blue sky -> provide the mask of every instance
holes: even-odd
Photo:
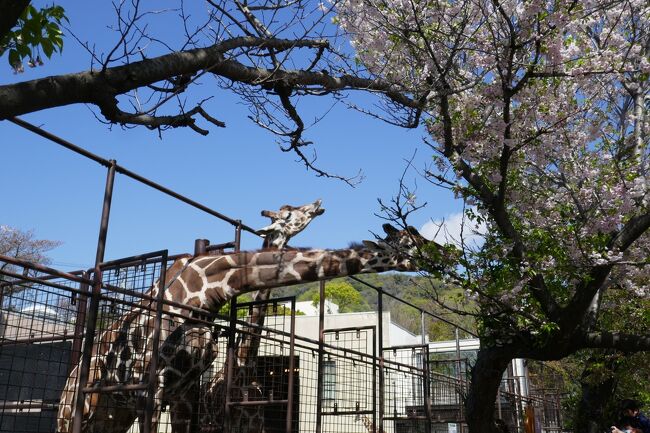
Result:
[[[372,238],[369,231],[379,232],[383,221],[373,215],[379,210],[377,198],[389,200],[396,190],[407,160],[417,151],[415,164],[420,169],[430,159],[430,152],[422,141],[424,130],[406,130],[390,126],[337,104],[321,122],[309,129],[307,138],[315,143],[319,167],[344,175],[353,175],[361,168],[365,180],[354,189],[339,181],[317,177],[298,162],[293,154],[280,152],[273,135],[259,128],[247,119],[248,111],[232,94],[208,91],[217,95],[208,105],[208,111],[228,125],[226,129],[212,128],[207,138],[185,128],[167,131],[160,140],[155,132],[142,128],[124,130],[119,127],[110,128],[95,119],[92,108],[80,105],[52,109],[23,116],[26,120],[106,158],[116,159],[119,164],[255,228],[265,226],[268,220],[260,216],[261,209],[275,209],[284,204],[300,205],[321,198],[327,211],[292,241],[292,245],[325,248],[344,248],[349,242]],[[4,194],[0,211],[0,223],[25,230],[33,228],[37,237],[64,241],[63,245],[50,253],[55,266],[64,269],[87,268],[94,259],[106,169],[4,120],[0,124],[1,149],[0,178]],[[191,252],[194,238],[207,238],[216,243],[232,240],[233,230],[230,225],[118,174],[116,181],[106,257],[110,259],[161,249],[169,249],[170,253]],[[73,30],[79,38],[96,44],[98,51],[106,51],[115,37],[105,26],[113,18],[108,2],[63,2]],[[72,38],[66,38],[63,55],[56,55],[43,66],[14,76],[4,57],[0,58],[0,85],[50,75],[88,70],[90,63],[89,55]],[[405,178],[412,186],[416,181],[418,202],[428,202],[428,206],[412,216],[411,224],[419,228],[432,218],[437,220],[459,211],[460,205],[448,192],[434,188],[412,171]],[[309,117],[328,110],[333,102],[326,99],[301,100],[299,107]],[[251,235],[245,235],[242,242],[245,249],[260,248],[261,240]],[[369,96],[355,93],[350,96],[353,101],[368,102]]]

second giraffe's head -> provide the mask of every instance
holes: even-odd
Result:
[[[319,199],[312,203],[296,207],[288,205],[282,206],[277,212],[265,210],[260,213],[265,216],[271,219],[271,224],[257,231],[265,237],[264,244],[264,248],[281,248],[285,247],[290,238],[304,230],[307,226],[315,217],[324,213],[325,209],[321,207],[321,200]]]
[[[406,271],[415,271],[419,269],[416,263],[416,257],[418,257],[420,248],[429,242],[413,226],[408,226],[404,229],[400,230],[387,223],[381,226],[386,234],[386,237],[377,241],[363,241],[365,248],[379,255],[383,256],[383,260],[388,260],[397,270]]]

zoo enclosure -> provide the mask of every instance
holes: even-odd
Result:
[[[227,390],[222,417],[216,420],[209,415],[217,410],[199,389],[193,402],[192,427],[195,431],[245,431],[241,424],[256,411],[263,416],[267,431],[376,431],[398,432],[445,431],[453,423],[462,431],[463,414],[462,398],[467,388],[467,362],[457,349],[454,357],[445,360],[433,359],[424,336],[425,320],[443,320],[376,287],[378,312],[375,326],[326,330],[324,323],[324,286],[322,282],[318,339],[309,339],[295,334],[296,313],[294,301],[278,315],[279,300],[271,300],[266,305],[271,311],[263,328],[258,329],[249,322],[254,303],[238,304],[236,298],[231,301],[229,317],[182,305],[174,305],[217,336],[219,356],[211,368],[202,373],[198,383],[209,384],[221,375],[225,377]],[[146,292],[176,258],[163,251],[104,262],[104,256],[115,174],[120,173],[171,196],[233,225],[235,229],[234,241],[213,245],[203,239],[195,242],[195,254],[214,253],[239,249],[242,230],[257,234],[254,229],[124,168],[19,119],[11,119],[14,123],[107,167],[107,174],[94,269],[69,273],[6,257],[0,257],[0,264],[11,265],[1,272],[6,281],[0,284],[0,305],[5,316],[0,344],[0,384],[6,391],[0,398],[0,431],[53,431],[57,408],[68,374],[81,360],[80,383],[90,374],[90,358],[98,336],[120,317],[136,308],[153,320],[154,332],[140,342],[145,345],[152,338],[153,355],[146,380],[118,387],[91,387],[79,390],[79,394],[118,395],[131,392],[144,392],[147,397],[145,420],[141,420],[143,432],[150,432],[150,417],[155,403],[154,396],[158,344],[156,340],[164,321],[162,298],[153,299]],[[383,296],[391,297],[417,311],[422,323],[422,341],[419,345],[384,347]],[[523,406],[538,407],[549,430],[561,427],[557,401],[522,395],[514,377],[506,378],[498,403],[499,416],[509,412],[512,427],[521,429]],[[237,382],[233,361],[238,341],[244,335],[262,333],[258,359],[245,375],[257,388]],[[159,430],[170,426],[170,413],[161,424]],[[76,422],[73,431],[81,431],[81,422]],[[76,399],[77,408],[84,402],[80,397]]]

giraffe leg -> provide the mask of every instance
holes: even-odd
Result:
[[[201,376],[211,365],[217,354],[217,344],[210,327],[187,323],[180,327],[179,335],[174,340],[174,347],[167,347],[167,341],[161,351],[165,357],[166,370],[163,376],[166,389],[165,397],[170,403],[170,416],[173,433],[193,433],[199,431],[199,395]]]

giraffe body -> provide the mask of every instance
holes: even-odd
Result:
[[[211,311],[217,311],[225,302],[242,293],[354,274],[392,270],[410,271],[415,270],[408,256],[403,256],[395,246],[404,242],[407,236],[413,242],[416,232],[384,228],[389,236],[383,243],[366,242],[366,247],[340,250],[277,250],[235,253],[218,256],[201,256],[190,260],[186,258],[175,262],[168,271],[164,299]],[[208,368],[216,356],[216,343],[209,327],[198,327],[192,323],[187,310],[165,304],[158,369],[158,384],[151,430],[156,432],[162,404],[183,404],[189,391],[198,383],[200,374]],[[151,338],[144,345],[136,336],[153,329],[153,318],[143,314],[144,308],[135,307],[101,334],[92,356],[90,376],[87,386],[105,386],[144,383],[148,372],[151,350]],[[82,432],[124,433],[143,410],[146,393],[142,390],[116,393],[93,393],[85,395]],[[59,408],[58,432],[70,433],[74,407],[73,396],[77,381],[76,368],[68,379]],[[157,283],[148,293],[154,297],[159,291]],[[177,412],[172,406],[171,413],[184,413],[180,407]],[[174,340],[173,335],[184,336],[178,341]],[[169,313],[180,315],[171,317]]]
[[[159,351],[158,378],[159,385],[156,393],[152,425],[155,430],[160,414],[160,407],[169,400],[172,429],[175,433],[189,431],[193,407],[191,400],[195,396],[199,374],[207,369],[217,354],[216,340],[211,337],[211,330],[206,326],[187,323],[181,318],[176,317],[166,322],[170,326],[162,326],[159,340],[162,344]],[[93,350],[88,385],[103,386],[109,384],[134,384],[143,383],[149,361],[146,356],[151,353],[151,333],[154,325],[143,309],[135,308],[114,323],[99,336],[99,343]],[[143,421],[146,395],[143,390],[117,393],[89,394],[84,400],[83,432],[93,432],[98,425],[102,432],[126,432],[137,416]],[[278,211],[263,211],[262,215],[270,217],[273,223],[259,231],[265,238],[263,248],[279,248],[285,246],[288,240],[306,227],[314,217],[322,214],[321,199],[312,203],[297,207],[285,205]],[[61,397],[57,420],[57,432],[66,433],[71,431],[74,412],[79,364],[70,373]],[[168,269],[165,287],[170,286],[189,263],[189,256],[178,260]],[[186,300],[177,284],[173,292],[165,292],[165,299],[180,302]],[[163,310],[186,315],[186,310],[165,306]],[[159,281],[146,293],[152,297],[158,295]],[[185,281],[181,278],[182,286],[191,292],[195,282]],[[138,344],[143,334],[150,336],[145,340],[149,347]],[[116,367],[117,359],[124,361]],[[156,309],[149,303],[150,310]]]

